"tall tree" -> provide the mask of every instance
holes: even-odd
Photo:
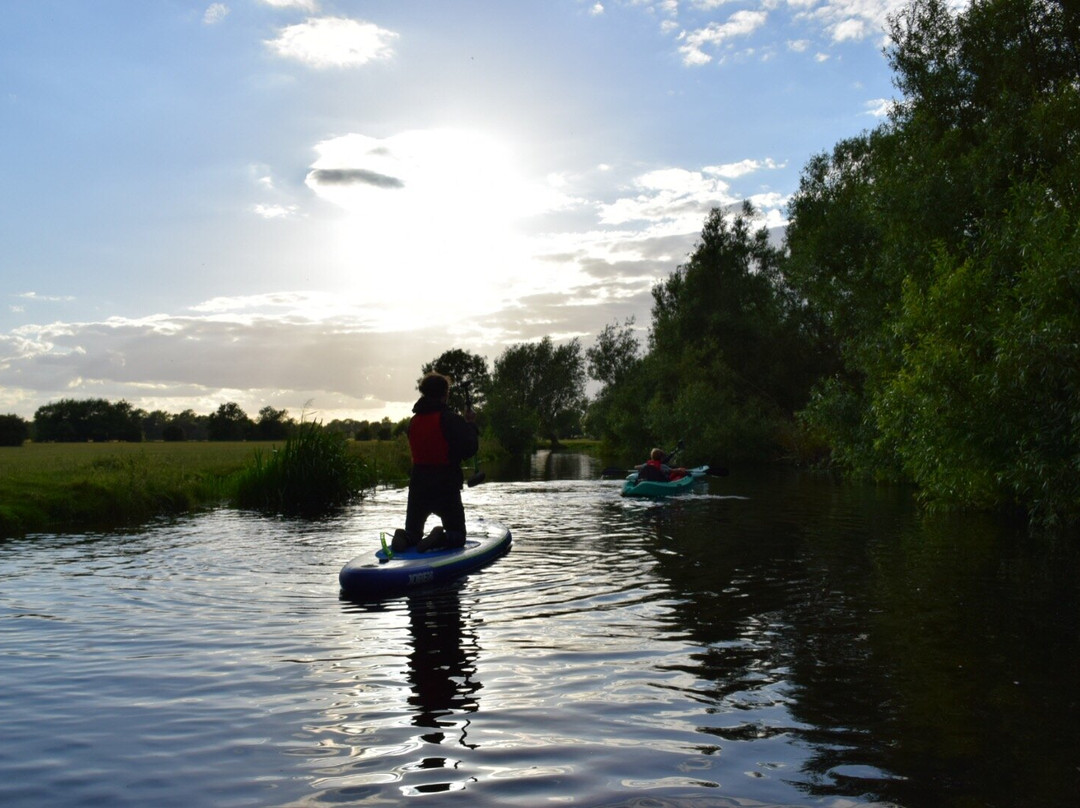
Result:
[[[246,439],[252,432],[254,424],[238,404],[234,402],[228,402],[220,405],[216,411],[207,418],[207,427],[209,439],[213,441],[237,441]]]
[[[1080,282],[1079,167],[1076,144],[1080,139],[1080,18],[1071,5],[1053,0],[978,0],[955,14],[943,0],[915,0],[891,21],[889,57],[902,98],[888,122],[866,139],[857,161],[822,158],[811,164],[792,206],[790,277],[834,337],[845,368],[821,385],[807,416],[827,433],[840,460],[862,470],[897,472],[918,483],[927,499],[979,506],[1020,506],[1044,521],[1080,517],[1080,423],[1061,406],[1080,392]],[[855,245],[844,224],[856,221],[871,237]]]
[[[465,408],[465,387],[469,389],[474,409],[478,411],[482,409],[486,401],[491,380],[485,358],[461,349],[454,348],[446,351],[434,360],[423,365],[420,373],[438,372],[451,378],[452,382],[449,405],[452,410],[460,412]]]
[[[549,336],[537,343],[523,343],[508,347],[496,361],[492,376],[487,410],[492,428],[504,447],[515,454],[531,449],[536,437],[541,435],[556,446],[560,438],[579,433],[584,406],[585,367],[579,340],[575,338],[557,348]]]

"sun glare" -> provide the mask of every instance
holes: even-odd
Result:
[[[307,183],[321,197],[347,211],[340,225],[337,255],[343,291],[371,304],[379,313],[379,327],[402,329],[451,322],[493,310],[500,302],[528,288],[538,272],[518,223],[554,204],[545,186],[523,180],[509,149],[489,136],[458,130],[411,131],[383,140],[352,134],[321,143]]]

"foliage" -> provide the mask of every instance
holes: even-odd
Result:
[[[127,402],[122,400],[114,404],[102,399],[63,399],[38,407],[34,417],[34,432],[36,440],[42,442],[128,441],[137,442],[142,440],[141,424],[138,412]]]
[[[136,524],[156,516],[187,512],[221,503],[229,494],[233,477],[250,457],[250,444],[234,443],[29,443],[19,449],[0,449],[0,537],[30,532],[112,527]]]
[[[421,369],[422,375],[434,371],[447,376],[452,380],[448,404],[451,410],[462,413],[465,409],[465,388],[469,389],[474,410],[483,410],[491,384],[491,379],[485,358],[460,349],[449,349],[431,362],[424,364]]]
[[[575,338],[556,348],[549,336],[537,343],[523,343],[508,347],[496,361],[485,412],[492,431],[507,452],[515,454],[532,450],[536,437],[541,436],[558,446],[559,439],[580,434],[585,402],[585,369],[579,341]]]
[[[288,416],[287,410],[279,410],[267,405],[260,410],[258,419],[256,423],[254,432],[257,439],[262,440],[284,440],[292,433],[296,426],[295,421]]]
[[[375,485],[374,473],[359,458],[349,452],[344,436],[322,429],[320,424],[309,422],[300,425],[281,450],[273,449],[266,457],[261,450],[257,450],[252,464],[238,480],[236,498],[237,505],[273,512],[311,516],[320,515],[359,498],[363,489]]]
[[[833,443],[835,457],[851,468],[915,480],[927,502],[982,507],[1020,507],[1042,522],[1080,517],[1080,426],[1072,413],[1080,385],[1078,248],[1080,95],[1076,80],[1080,17],[1063,3],[1050,0],[986,0],[954,15],[942,0],[916,0],[891,21],[890,61],[904,97],[887,124],[810,162],[790,210],[788,278],[816,316],[842,366],[819,385],[805,417]]]
[[[22,446],[29,436],[30,424],[18,415],[8,414],[0,416],[0,446],[11,447]]]
[[[254,429],[254,424],[239,405],[234,402],[228,402],[220,405],[217,410],[206,419],[207,430],[209,439],[213,441],[234,441],[247,439],[252,433]]]
[[[610,378],[590,410],[588,424],[605,441],[642,455],[658,442],[688,439],[688,454],[699,459],[765,459],[780,455],[792,413],[806,402],[812,382],[821,371],[824,354],[806,312],[788,288],[781,272],[782,253],[771,243],[766,229],[752,230],[753,207],[746,203],[733,217],[714,209],[706,219],[699,242],[687,262],[653,289],[654,302],[648,352],[640,361],[630,353],[626,328],[620,333],[611,325],[601,337],[594,359],[615,357],[619,360],[592,364],[596,372]]]

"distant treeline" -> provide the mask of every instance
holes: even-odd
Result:
[[[252,420],[236,402],[223,403],[213,414],[201,415],[189,409],[175,415],[159,410],[149,412],[136,408],[124,400],[115,403],[102,399],[64,399],[38,407],[31,423],[15,415],[0,416],[0,445],[17,446],[29,438],[39,442],[178,441],[202,441],[284,440],[296,433],[299,424],[286,410],[265,406]],[[390,440],[406,428],[407,420],[396,423],[385,417],[381,422],[336,420],[320,426],[325,430],[338,433],[357,440]]]

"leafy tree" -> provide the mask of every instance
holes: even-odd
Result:
[[[639,361],[640,345],[634,331],[635,317],[629,317],[621,327],[614,323],[607,324],[598,336],[594,346],[586,350],[587,370],[590,377],[608,386],[615,385],[627,378],[635,369]]]
[[[810,163],[791,208],[789,277],[828,333],[844,366],[820,385],[806,417],[826,432],[838,459],[855,468],[900,475],[918,482],[926,500],[978,506],[1019,506],[1043,521],[1080,517],[1080,491],[1074,470],[1080,463],[1080,430],[1069,410],[1080,385],[1078,294],[1078,250],[1080,91],[1077,84],[1080,19],[1070,5],[1052,0],[983,0],[954,15],[942,0],[915,0],[891,21],[890,60],[903,98],[888,122],[873,133]]]
[[[209,417],[197,414],[190,408],[175,415],[170,419],[169,428],[169,436],[165,440],[207,440],[209,436],[207,425]]]
[[[423,365],[421,371],[422,375],[433,371],[448,376],[453,382],[450,392],[449,406],[453,411],[462,412],[465,408],[464,388],[468,386],[472,400],[473,408],[478,411],[482,409],[486,401],[491,380],[486,361],[484,357],[457,348],[446,351],[433,361]]]
[[[126,400],[113,404],[104,399],[64,399],[39,407],[34,416],[35,432],[39,441],[74,442],[119,440],[137,442],[142,440],[140,414]]]
[[[228,402],[220,405],[216,411],[207,418],[207,428],[209,439],[215,441],[237,441],[246,439],[251,432],[254,426],[250,419],[236,402]]]
[[[267,405],[260,409],[255,431],[256,436],[261,440],[284,440],[289,436],[295,427],[295,421],[288,416],[288,411],[283,409],[279,410]]]
[[[693,435],[695,451],[711,458],[722,456],[762,459],[790,449],[783,442],[791,415],[807,401],[812,381],[820,374],[823,361],[818,339],[798,297],[791,293],[781,272],[781,253],[770,241],[766,228],[750,229],[755,210],[747,203],[732,217],[713,209],[702,228],[701,238],[688,261],[653,289],[652,329],[646,366],[649,389],[638,389],[635,413],[651,437],[645,446],[634,443],[634,451],[644,451],[650,443]]]
[[[171,419],[170,414],[162,410],[156,410],[148,413],[143,411],[139,411],[140,425],[145,439],[149,441],[156,441],[165,439],[164,433]]]
[[[30,426],[29,422],[15,414],[0,415],[0,446],[22,446],[29,436]]]
[[[557,446],[560,438],[579,433],[584,407],[585,368],[579,340],[575,339],[556,348],[548,336],[538,343],[524,343],[508,347],[496,361],[491,381],[487,410],[491,427],[504,448],[513,453],[531,450],[537,436],[541,435]]]

